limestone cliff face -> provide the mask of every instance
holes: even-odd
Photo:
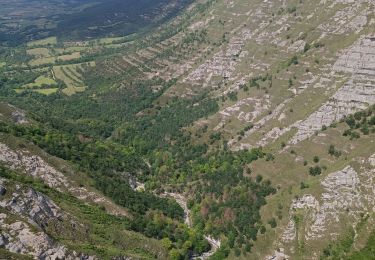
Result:
[[[344,234],[349,231],[353,231],[356,238],[357,226],[362,221],[369,221],[368,224],[374,221],[372,215],[375,211],[375,154],[367,158],[362,158],[358,160],[360,164],[359,170],[355,170],[352,166],[347,166],[341,170],[331,173],[320,182],[323,191],[319,197],[310,194],[306,194],[299,198],[294,199],[290,205],[288,225],[284,229],[277,241],[277,247],[279,251],[268,258],[273,259],[289,259],[289,255],[293,255],[298,254],[299,246],[303,245],[311,250],[308,253],[312,259],[319,259],[320,253],[327,244],[321,241],[330,241],[338,239]],[[371,229],[371,224],[367,227]],[[283,250],[281,255],[280,248]]]
[[[88,190],[88,189],[79,185],[47,162],[39,155],[33,153],[25,149],[12,149],[8,146],[6,144],[0,143],[0,161],[12,169],[14,169],[19,171],[26,175],[31,176],[40,180],[50,187],[63,192],[68,192],[72,194],[76,197],[84,201],[97,203],[105,206],[111,214],[118,215],[128,215],[124,209],[116,205],[107,198],[95,191]]]
[[[83,225],[79,223],[62,211],[57,205],[44,195],[36,191],[32,188],[19,185],[13,185],[4,179],[0,179],[0,206],[1,210],[0,217],[0,226],[1,230],[0,239],[0,246],[14,253],[24,254],[32,256],[37,259],[96,259],[95,257],[82,255],[68,249],[47,235],[46,230],[53,228],[63,228],[63,222],[68,222],[71,228],[75,231],[77,236],[84,229]]]
[[[345,116],[367,108],[375,103],[375,35],[367,35],[361,39],[352,46],[343,52],[333,66],[331,70],[335,73],[339,72],[348,74],[349,78],[345,84],[325,103],[315,112],[311,114],[308,118],[301,122],[294,124],[298,131],[294,137],[289,142],[295,144],[312,136],[314,132],[321,129],[323,125],[328,126],[334,122],[340,120]]]

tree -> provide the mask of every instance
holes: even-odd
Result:
[[[347,117],[345,121],[347,124],[351,129],[355,128],[356,122],[353,116],[351,115]]]
[[[168,238],[163,238],[161,241],[162,246],[166,249],[169,250],[172,246],[172,241]]]
[[[335,146],[331,144],[329,147],[328,152],[330,155],[334,155],[335,153]]]
[[[248,242],[247,242],[245,246],[246,253],[247,252],[251,252],[252,245]]]
[[[369,128],[367,123],[363,124],[363,125],[360,130],[361,130],[361,131],[364,135],[368,135],[369,133]]]
[[[308,188],[310,186],[308,185],[303,182],[300,183],[300,188],[301,190],[304,189]]]
[[[241,255],[241,251],[237,246],[234,250],[235,256],[238,257]]]
[[[322,171],[320,166],[316,166],[314,167],[310,167],[309,172],[309,173],[311,176],[315,176],[320,175]]]
[[[277,225],[276,219],[274,217],[272,218],[267,222],[270,224],[271,228],[275,228]]]
[[[180,260],[182,257],[179,250],[174,248],[169,252],[170,259],[175,260]]]
[[[266,227],[262,225],[259,230],[260,230],[260,233],[263,234],[266,232]]]

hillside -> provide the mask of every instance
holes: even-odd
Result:
[[[0,43],[3,45],[17,45],[28,41],[41,39],[52,36],[56,36],[60,39],[69,40],[75,40],[94,39],[98,37],[111,37],[121,35],[128,35],[148,30],[169,19],[177,15],[191,0],[176,0],[170,1],[160,0],[156,1],[144,0],[127,0],[126,2],[118,0],[64,0],[60,1],[54,0],[5,0],[0,3]]]
[[[33,196],[42,197],[50,207],[58,208],[57,213],[45,217],[51,221],[59,220],[56,229],[48,229],[22,211],[12,208],[8,191],[0,203],[3,219],[9,216],[48,237],[50,252],[64,252],[65,257],[80,255],[109,259],[122,256],[131,258],[188,259],[374,259],[375,217],[375,2],[370,0],[353,1],[345,0],[306,1],[302,0],[252,1],[198,0],[194,1],[155,2],[141,1],[129,6],[120,1],[100,2],[83,7],[81,2],[68,2],[83,8],[69,15],[59,7],[46,9],[65,15],[60,24],[43,37],[38,33],[22,39],[17,46],[0,48],[0,139],[3,185],[6,190],[16,190],[12,195],[33,200]],[[62,234],[58,227],[71,221],[70,216],[83,228]],[[84,236],[88,229],[97,231],[79,244],[70,233]],[[36,251],[17,250],[11,245],[4,248],[10,252],[36,256]],[[10,221],[2,220],[5,229]],[[59,219],[56,214],[68,217]],[[111,226],[104,225],[110,219]]]

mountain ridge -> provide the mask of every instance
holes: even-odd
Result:
[[[180,259],[198,257],[213,259],[365,259],[373,255],[374,191],[373,184],[375,77],[374,2],[368,0],[284,1],[250,1],[203,0],[192,2],[175,17],[146,32],[128,36],[71,41],[51,38],[6,50],[0,57],[3,63],[0,96],[3,101],[26,111],[14,114],[4,111],[2,132],[39,147],[49,154],[63,159],[88,182],[85,187],[96,190],[118,205],[112,207],[125,210],[130,226],[126,228],[156,241],[157,248],[164,248],[161,258]],[[210,255],[210,239],[220,241],[220,246]],[[22,121],[25,113],[32,126],[16,124]],[[115,250],[122,240],[116,240]],[[104,208],[109,214],[108,202]]]

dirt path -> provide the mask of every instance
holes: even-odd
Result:
[[[190,227],[192,227],[192,224],[190,218],[190,211],[187,206],[187,202],[185,197],[183,195],[176,193],[171,193],[165,192],[160,196],[163,197],[169,197],[175,199],[176,202],[183,208],[184,212],[184,223]],[[193,256],[192,260],[193,259],[200,259],[204,260],[209,258],[211,256],[220,248],[221,243],[220,241],[215,239],[210,236],[204,235],[205,239],[208,241],[211,246],[211,250],[202,254],[202,255]]]

